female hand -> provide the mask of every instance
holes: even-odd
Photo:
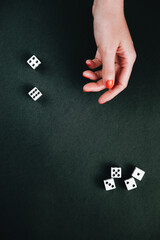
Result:
[[[123,0],[95,0],[93,6],[94,32],[95,39],[97,47],[95,58],[92,60],[88,59],[86,62],[87,66],[91,69],[95,69],[102,65],[102,69],[98,71],[89,70],[83,71],[83,76],[96,82],[91,82],[84,85],[83,90],[85,92],[98,92],[107,88],[109,90],[102,94],[98,100],[100,104],[102,104],[112,99],[127,87],[129,79],[134,63],[136,59],[136,53],[134,47],[127,24],[125,19],[124,12]]]

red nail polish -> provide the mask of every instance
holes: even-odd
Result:
[[[90,79],[88,76],[83,75],[85,78]]]
[[[108,89],[112,89],[112,88],[114,84],[113,85],[113,80],[107,80],[106,83],[106,88]]]
[[[90,66],[91,65],[90,61],[88,64],[86,61],[86,65]]]

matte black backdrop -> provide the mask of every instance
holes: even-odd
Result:
[[[125,1],[125,12],[137,53],[137,60],[127,89],[112,101],[104,105],[100,105],[96,102],[101,93],[83,93],[82,88],[86,80],[80,75],[85,68],[85,59],[94,57],[96,48],[93,36],[91,7],[93,2],[89,0],[69,1],[55,0],[1,0],[0,5],[0,137],[0,234],[0,239],[55,240],[69,239],[80,240],[118,240],[122,239],[133,240],[157,240],[160,236],[160,181],[159,177],[160,163],[159,139],[160,135],[160,102],[159,89],[160,85],[159,50],[159,12],[158,1]],[[127,192],[122,181],[130,175],[135,165],[147,171],[143,181],[139,182],[136,190]],[[123,170],[123,179],[116,181],[117,189],[111,192],[105,192],[103,185],[103,179],[109,177],[110,169],[113,165],[121,166]],[[27,96],[27,92],[35,85],[43,92],[43,96],[37,103]],[[33,54],[40,58],[42,64],[35,72],[26,63],[27,59]]]

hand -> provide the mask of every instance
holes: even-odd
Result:
[[[91,82],[84,85],[83,90],[85,92],[98,92],[107,88],[109,90],[102,94],[98,100],[100,104],[102,104],[112,99],[127,87],[128,83],[136,57],[136,53],[134,47],[127,24],[125,18],[123,8],[123,0],[95,0],[93,6],[94,32],[95,39],[97,47],[95,58],[93,60],[89,59],[86,62],[87,65],[91,70],[87,70],[83,72],[83,76],[96,82]],[[102,69],[98,71],[92,71],[101,65]]]

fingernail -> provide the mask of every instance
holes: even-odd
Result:
[[[112,88],[114,84],[113,85],[113,80],[107,80],[106,83],[106,88],[111,89]]]
[[[83,90],[83,92],[91,92],[89,91]]]
[[[90,66],[91,64],[87,59],[86,64],[86,65]]]
[[[88,78],[86,79],[90,79],[90,77],[84,74],[83,73],[83,77]]]

